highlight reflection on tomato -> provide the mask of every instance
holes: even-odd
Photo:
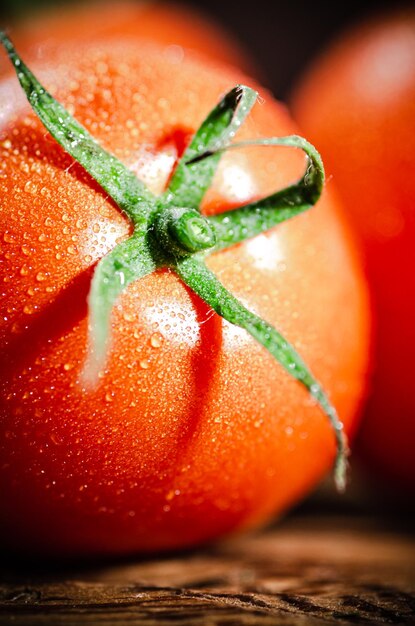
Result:
[[[158,271],[130,284],[120,297],[112,318],[112,344],[106,368],[92,392],[81,385],[81,375],[86,353],[88,292],[94,264],[130,232],[128,221],[91,178],[46,134],[16,86],[14,76],[1,81],[0,98],[7,106],[1,128],[2,174],[3,297],[1,301],[2,393],[1,419],[0,526],[10,548],[56,554],[108,554],[178,548],[210,540],[227,532],[255,525],[286,509],[311,489],[328,468],[334,456],[333,434],[325,416],[301,386],[250,336],[219,318],[170,271]],[[258,237],[211,256],[209,266],[243,303],[281,330],[296,347],[327,390],[349,433],[353,430],[365,383],[368,335],[367,293],[352,238],[328,192],[316,208]],[[89,47],[63,50],[55,66],[32,64],[37,73],[100,143],[131,168],[155,193],[163,190],[173,166],[191,136],[223,93],[247,78],[235,71],[214,69],[207,64],[166,58],[154,47],[136,42],[110,43]],[[296,151],[276,150],[249,148],[224,155],[212,187],[203,200],[203,210],[208,216],[269,193],[297,179],[304,161]],[[290,134],[296,130],[285,110],[261,89],[266,103],[256,107],[237,137],[242,138]]]

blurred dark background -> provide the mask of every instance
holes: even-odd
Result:
[[[295,0],[255,0],[251,2],[228,2],[221,0],[210,0],[205,4],[190,0],[187,4],[200,7],[234,33],[252,56],[263,73],[263,81],[273,92],[277,98],[286,99],[296,78],[314,54],[333,38],[338,31],[370,14],[397,3],[378,0],[331,2],[316,0],[310,2]]]
[[[257,0],[250,2],[240,2],[221,0],[210,0],[206,2],[195,0],[182,0],[178,4],[198,10],[220,24],[241,43],[260,70],[262,83],[271,89],[276,97],[286,100],[297,77],[303,70],[314,55],[333,39],[338,32],[372,14],[397,6],[398,2],[382,0],[349,0],[345,2],[329,3],[325,0],[315,0],[308,2],[301,0]],[[79,4],[80,0],[1,0],[0,15],[3,26],[27,17],[28,12],[37,14],[51,7]]]

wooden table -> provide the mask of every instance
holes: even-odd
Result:
[[[397,624],[415,624],[415,543],[410,520],[386,519],[378,515],[365,516],[348,513],[318,515],[307,510],[294,513],[274,526],[252,534],[229,539],[210,547],[191,552],[143,560],[135,559],[121,562],[65,568],[3,563],[0,569],[0,625],[78,626],[82,624],[113,625],[239,626],[258,625]]]

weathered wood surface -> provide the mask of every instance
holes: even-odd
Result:
[[[78,626],[82,624],[128,625],[229,626],[360,624],[415,624],[415,541],[409,527],[390,526],[382,520],[347,516],[335,517],[293,516],[283,523],[258,533],[232,539],[205,549],[172,556],[91,566],[73,566],[64,570],[53,567],[3,564],[0,569],[0,625]]]

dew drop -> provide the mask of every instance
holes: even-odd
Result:
[[[38,272],[36,275],[36,279],[38,282],[42,282],[46,280],[47,278],[46,274],[43,272]]]
[[[123,315],[123,319],[128,322],[133,322],[135,319],[135,315],[131,313],[125,312]]]
[[[29,193],[34,194],[38,193],[37,192],[38,187],[37,186],[33,181],[29,180],[30,181],[27,181],[24,187],[24,190]]]
[[[140,361],[139,364],[142,369],[148,369],[149,367],[149,361],[144,359]]]
[[[154,348],[160,348],[162,344],[163,340],[163,336],[159,333],[153,333],[150,339],[151,346]]]
[[[50,440],[56,445],[60,445],[62,442],[61,438],[55,433],[51,433],[50,436]]]

